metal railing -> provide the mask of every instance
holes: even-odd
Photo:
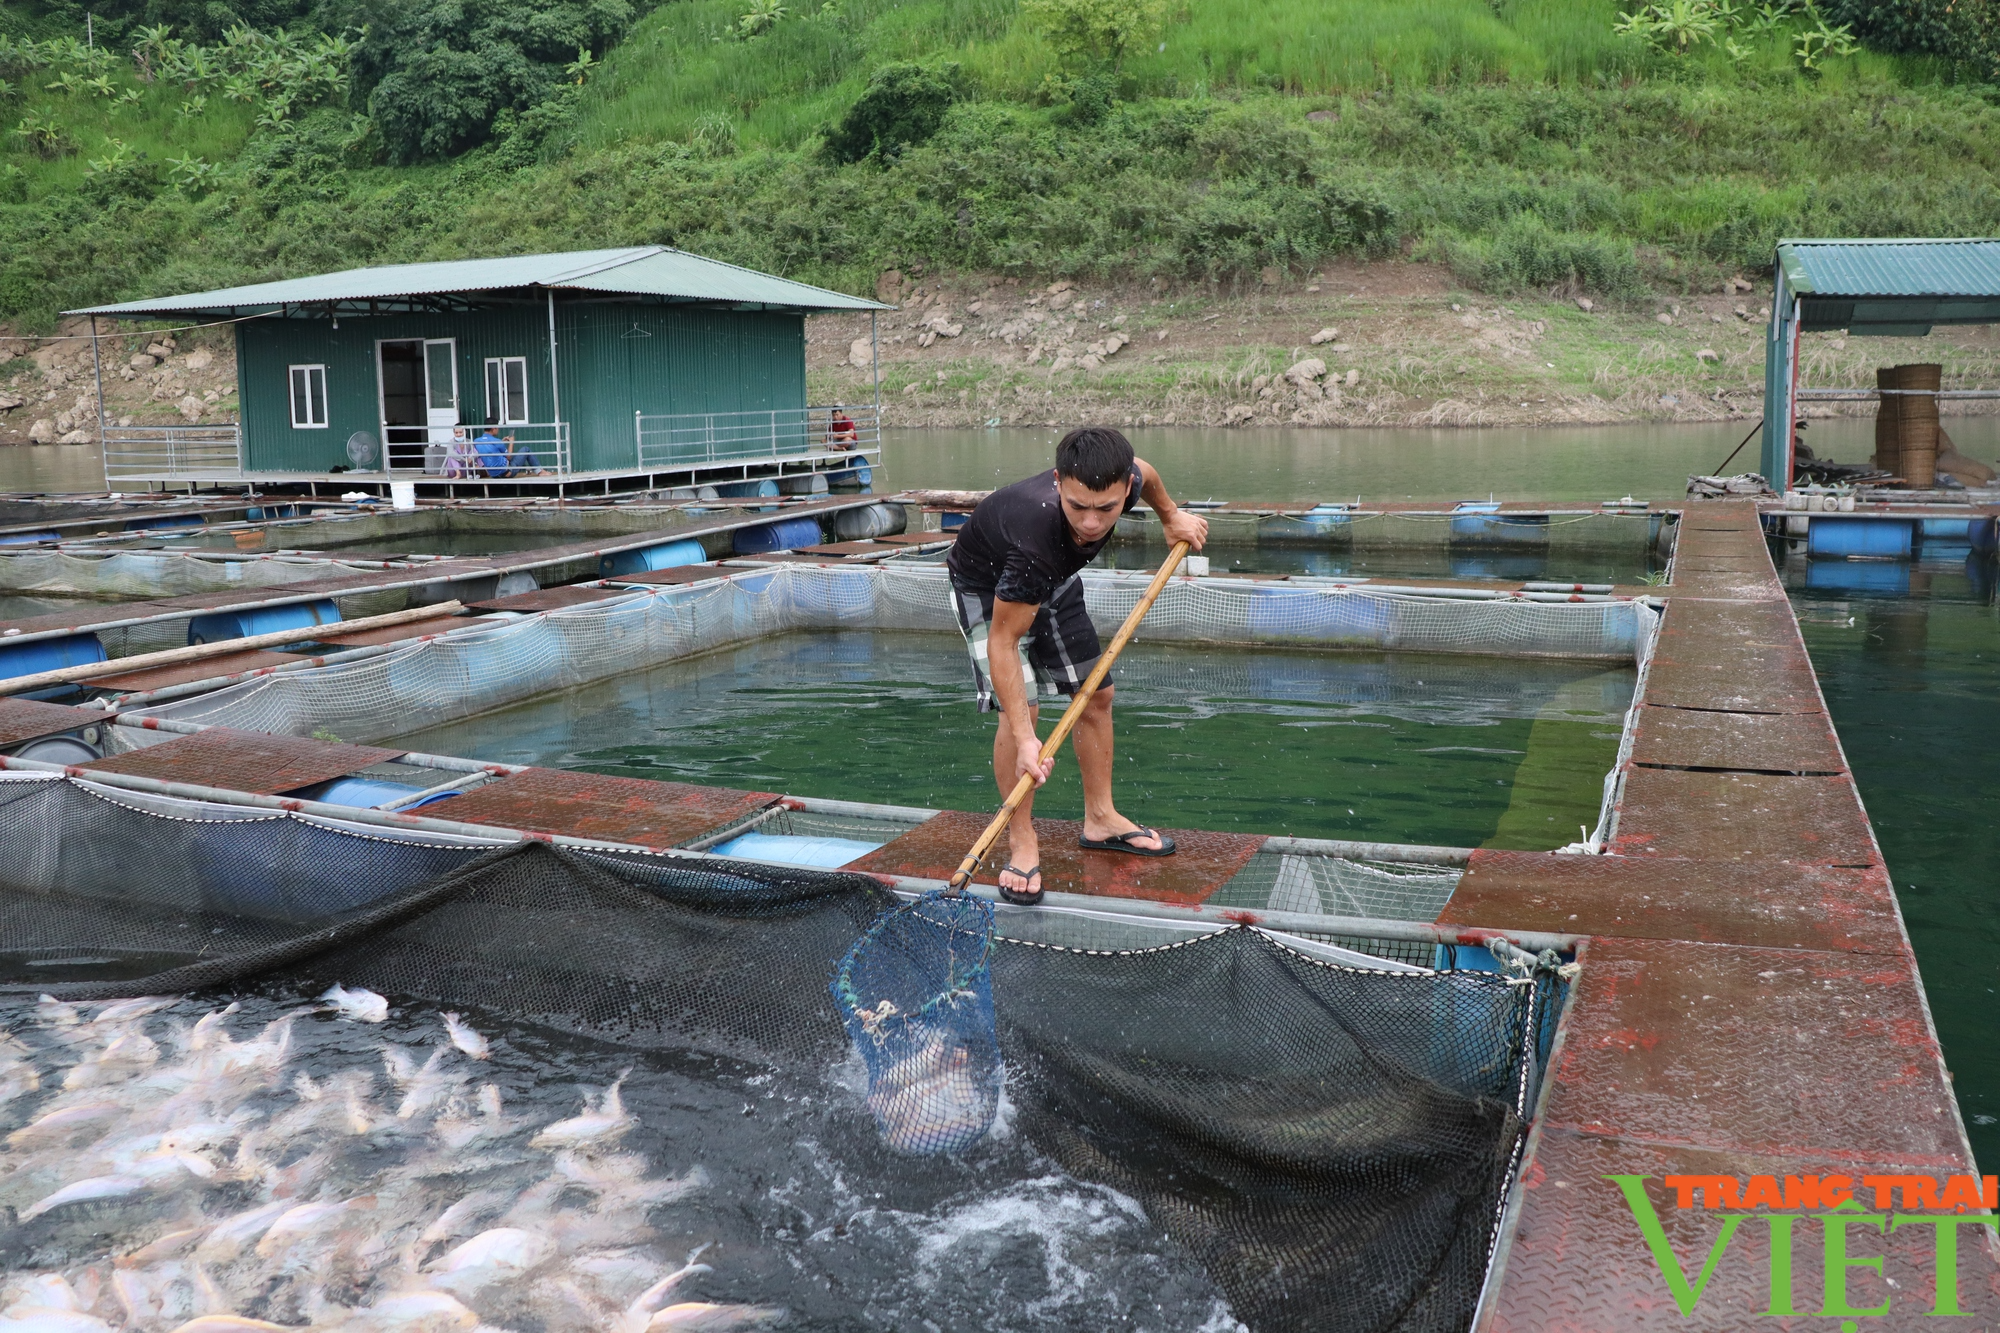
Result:
[[[747,412],[664,415],[635,414],[636,463],[641,470],[666,470],[849,450],[875,453],[882,443],[878,413],[872,406],[837,409],[826,405]],[[836,425],[834,411],[840,410],[847,420]]]
[[[240,426],[225,424],[182,426],[106,426],[103,445],[104,472],[107,482],[125,479],[238,479],[243,473]]]
[[[479,425],[434,428],[382,427],[382,436],[425,434],[424,440],[390,440],[385,449],[388,474],[401,477],[437,477],[450,480],[481,480],[501,476],[551,475],[566,476],[572,472],[571,427],[568,421],[484,427]],[[479,438],[490,434],[502,441],[498,447],[488,442],[485,453],[480,450]]]

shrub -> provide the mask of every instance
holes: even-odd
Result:
[[[862,95],[826,135],[826,151],[836,162],[853,163],[872,156],[891,159],[910,146],[927,141],[937,132],[959,93],[959,65],[932,66],[899,61],[876,70]]]
[[[1447,248],[1456,274],[1482,290],[1503,295],[1532,290],[1570,293],[1588,291],[1610,296],[1636,296],[1645,290],[1631,242],[1592,233],[1553,230],[1533,215],[1518,215],[1487,238],[1462,238]]]
[[[1062,60],[1068,65],[1100,65],[1120,69],[1126,53],[1150,40],[1163,27],[1167,9],[1166,0],[1022,0],[1021,11],[1030,24],[1041,33]]]

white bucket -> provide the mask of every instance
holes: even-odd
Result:
[[[1209,557],[1198,555],[1188,555],[1184,561],[1184,572],[1189,576],[1201,577],[1209,575]]]
[[[415,481],[391,481],[389,486],[392,509],[399,511],[414,511],[417,507]]]

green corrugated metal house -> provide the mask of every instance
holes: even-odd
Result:
[[[1797,410],[1801,399],[1826,395],[1800,385],[1799,333],[1841,330],[1852,336],[1927,337],[1936,326],[2000,323],[2000,239],[1897,238],[1893,239],[1784,239],[1775,247],[1773,308],[1767,331],[1765,400],[1762,433],[1762,472],[1779,491],[1790,489],[1797,451]]]
[[[229,471],[226,445],[234,444],[234,471],[241,478],[326,477],[339,472],[443,481],[460,472],[465,443],[489,429],[510,439],[535,472],[568,479],[667,473],[756,475],[757,461],[811,455],[825,443],[826,423],[806,401],[804,318],[810,313],[885,309],[864,300],[658,246],[378,267],[75,311],[98,318],[235,320],[241,427],[231,441],[215,428],[107,428],[105,442],[109,480],[187,480]]]

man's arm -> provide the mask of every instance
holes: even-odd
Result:
[[[995,597],[987,638],[988,670],[994,695],[1003,713],[1002,724],[1013,728],[1016,740],[1016,770],[1010,780],[1017,783],[1021,775],[1032,773],[1039,788],[1053,771],[1053,759],[1043,761],[1040,756],[1040,742],[1030,710],[1019,654],[1019,641],[1031,631],[1039,605],[1007,601]]]
[[[1195,552],[1202,550],[1209,530],[1205,518],[1181,510],[1171,499],[1157,470],[1143,459],[1134,459],[1141,474],[1141,496],[1161,521],[1164,536],[1170,545],[1185,540]]]

